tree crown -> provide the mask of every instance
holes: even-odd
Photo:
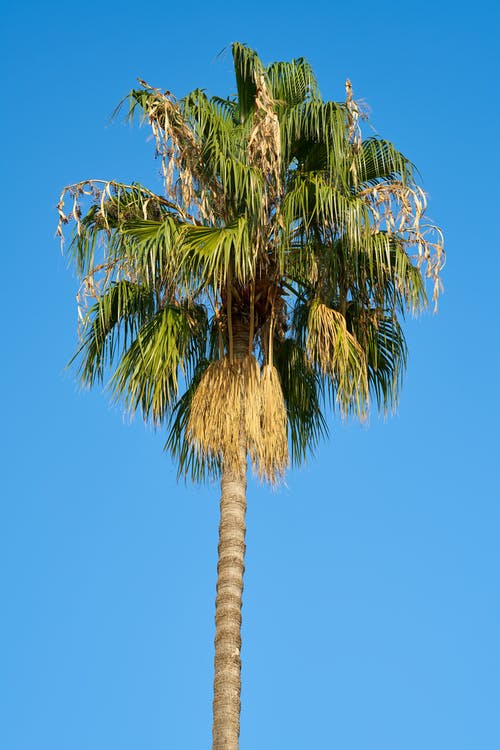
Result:
[[[272,482],[280,478],[288,465],[288,445],[294,462],[300,463],[327,431],[325,409],[330,405],[345,415],[366,416],[371,397],[383,411],[396,407],[407,351],[400,320],[407,310],[416,315],[428,305],[425,280],[430,279],[434,304],[440,290],[439,274],[444,258],[441,232],[426,219],[426,200],[411,163],[391,143],[378,137],[362,138],[362,112],[347,80],[345,102],[323,101],[311,66],[303,58],[265,66],[254,51],[236,42],[232,47],[237,93],[224,99],[197,89],[181,99],[143,82],[124,101],[129,119],[137,115],[152,128],[164,183],[164,194],[158,195],[139,183],[89,180],[64,188],[59,204],[59,235],[69,221],[75,226],[68,252],[80,276],[80,346],[75,356],[83,384],[91,386],[108,378],[112,396],[156,424],[168,423],[167,448],[178,461],[179,472],[196,480],[219,473],[223,462],[232,463],[241,430],[258,475]]]

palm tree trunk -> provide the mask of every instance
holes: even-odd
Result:
[[[222,468],[218,557],[218,572],[215,620],[216,624],[214,674],[213,726],[213,741],[212,750],[238,750],[240,723],[241,660],[241,614],[244,566],[245,542],[246,482],[246,439],[242,428],[240,436],[240,463],[238,467]],[[248,352],[248,331],[234,330],[234,357],[242,360]]]

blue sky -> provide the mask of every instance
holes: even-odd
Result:
[[[289,473],[286,487],[275,494],[250,481],[244,612],[242,750],[261,748],[367,750],[492,750],[500,746],[499,449],[499,310],[497,294],[500,249],[497,234],[498,10],[494,3],[457,4],[327,3],[182,4],[89,3],[28,2],[3,6],[1,35],[3,264],[3,401],[0,572],[1,597],[0,746],[8,750],[193,750],[210,746],[218,488],[178,485],[172,463],[162,452],[163,436],[128,420],[100,392],[82,393],[64,367],[76,345],[76,282],[55,240],[56,204],[62,186],[86,178],[138,179],[154,188],[160,185],[146,131],[109,121],[110,113],[138,76],[181,95],[199,85],[222,95],[233,91],[230,54],[216,56],[235,39],[250,44],[266,62],[305,55],[314,66],[324,97],[341,99],[348,76],[356,96],[369,102],[373,126],[416,162],[429,196],[429,214],[445,229],[448,258],[439,313],[406,323],[411,356],[398,415],[386,421],[373,416],[368,427],[333,422],[330,437],[303,471]]]

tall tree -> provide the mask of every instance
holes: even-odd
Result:
[[[325,413],[331,409],[364,418],[373,399],[383,412],[395,407],[406,359],[406,345],[400,321],[406,310],[416,314],[428,305],[424,279],[430,279],[436,301],[443,258],[441,233],[425,219],[426,197],[415,179],[413,166],[391,143],[376,136],[363,140],[360,125],[361,113],[347,81],[345,102],[323,101],[311,67],[303,58],[265,66],[254,51],[236,42],[232,47],[237,93],[227,98],[209,97],[199,88],[180,100],[141,81],[125,101],[130,119],[137,114],[152,128],[166,188],[161,196],[141,185],[91,180],[66,187],[61,196],[59,234],[70,220],[76,225],[69,251],[82,282],[80,294],[80,346],[75,356],[83,384],[89,387],[109,379],[112,396],[157,425],[168,425],[167,447],[178,463],[179,473],[198,481],[212,476],[221,478],[218,580],[217,584],[213,724],[213,750],[237,750],[239,737],[241,617],[245,543],[246,474],[248,457],[259,478],[273,484],[281,481],[290,461],[298,465],[327,431]]]

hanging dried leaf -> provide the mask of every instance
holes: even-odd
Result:
[[[282,481],[289,464],[287,429],[288,421],[280,380],[276,368],[272,365],[264,365],[260,385],[261,399],[260,440],[255,443],[250,453],[254,467],[260,479],[264,479],[271,484],[276,484]]]
[[[240,452],[242,444],[259,442],[261,433],[260,416],[260,375],[258,363],[252,355],[231,363],[227,357],[210,364],[203,376],[193,398],[186,436],[191,443],[200,453],[221,458],[226,466],[238,466],[241,460]]]
[[[347,414],[352,410],[360,416],[365,414],[368,403],[368,382],[366,362],[364,352],[355,337],[347,330],[346,321],[342,313],[316,301],[311,306],[308,323],[308,333],[306,345],[308,357],[320,370],[334,381],[336,386],[336,398],[342,413]]]
[[[222,459],[227,467],[240,466],[242,444],[248,450],[255,470],[259,477],[274,485],[281,480],[289,464],[287,433],[287,416],[281,386],[276,368],[266,364],[261,375],[259,366],[254,356],[248,356],[231,364],[227,357],[209,365],[193,397],[186,435],[188,440],[200,454]]]
[[[416,264],[420,268],[424,265],[423,274],[433,280],[433,299],[436,310],[439,293],[442,289],[440,274],[444,264],[444,238],[441,230],[427,220],[425,214],[427,203],[425,192],[418,186],[396,181],[386,182],[365,189],[358,194],[369,206],[373,221],[372,232],[384,231],[389,235],[395,235],[408,246],[417,248]]]
[[[262,74],[256,84],[257,88],[255,103],[254,125],[248,143],[248,151],[251,163],[259,168],[268,182],[268,186],[273,197],[281,193],[281,146],[279,121],[274,109],[274,102],[269,94],[264,74]]]

